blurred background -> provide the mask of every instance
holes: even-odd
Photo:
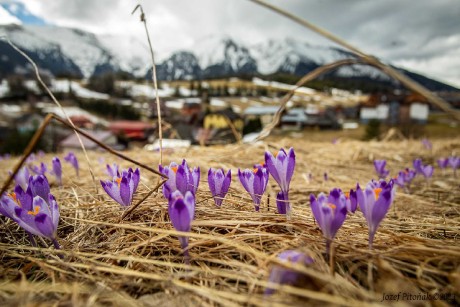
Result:
[[[167,146],[214,145],[240,141],[251,142],[260,130],[271,121],[283,97],[302,76],[325,64],[355,57],[351,52],[300,26],[250,1],[199,0],[124,1],[120,0],[82,1],[35,0],[13,1],[0,0],[0,36],[7,37],[36,62],[47,85],[57,97],[76,126],[85,129],[99,140],[117,149],[141,147],[152,150],[157,149],[156,138],[158,131],[156,97],[152,81],[152,68],[149,47],[139,12],[131,14],[137,3],[142,4],[152,41],[159,84],[158,94],[164,122],[163,128]],[[337,35],[351,44],[389,64],[437,94],[455,108],[460,108],[460,2],[455,0],[417,1],[417,5],[406,1],[320,0],[290,1],[269,1]],[[289,137],[334,142],[341,138],[368,139],[447,137],[458,136],[460,129],[457,122],[431,105],[420,95],[409,91],[398,82],[370,65],[345,66],[326,74],[296,90],[272,137]],[[5,41],[0,40],[0,153],[20,153],[48,112],[64,116],[37,82],[31,65]],[[55,123],[47,128],[38,149],[53,151],[78,148],[79,143],[70,130]]]

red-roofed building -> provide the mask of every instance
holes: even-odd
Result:
[[[109,128],[114,134],[125,137],[131,140],[146,140],[154,131],[155,127],[151,124],[146,122],[138,121],[116,121],[109,124]]]

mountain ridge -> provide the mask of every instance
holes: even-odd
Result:
[[[184,49],[173,52],[157,64],[158,80],[183,80],[241,76],[260,76],[278,74],[288,74],[299,77],[320,66],[339,60],[356,57],[348,51],[335,47],[317,46],[290,38],[279,40],[270,40],[256,44],[245,44],[236,40],[229,36],[209,36],[199,41],[189,50]],[[0,25],[0,35],[7,36],[34,59],[40,67],[56,75],[66,74],[86,78],[107,72],[123,71],[140,78],[149,78],[151,69],[149,47],[143,42],[131,36],[98,35],[78,29],[61,27],[50,25]],[[361,65],[342,67],[322,77],[337,80],[364,80],[371,83],[398,86],[396,82],[374,67]],[[11,48],[4,43],[0,43],[0,63],[2,67],[0,77],[30,69],[25,62],[13,55]],[[459,90],[452,86],[406,70],[397,68],[406,75],[415,76],[420,83],[432,90]]]

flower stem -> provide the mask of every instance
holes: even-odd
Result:
[[[61,248],[61,247],[57,240],[55,239],[52,240],[54,246],[56,250],[60,250]],[[58,257],[62,259],[65,257],[61,254],[59,254]]]
[[[326,260],[329,260],[331,255],[330,256],[331,248],[332,240],[328,239],[326,239]]]
[[[57,240],[56,239],[52,239],[54,240],[52,241],[55,248],[56,249],[61,249],[61,247]]]
[[[372,250],[373,248],[373,243],[375,232],[373,232],[369,231],[369,250]]]
[[[30,242],[33,247],[37,247],[37,244],[33,236],[30,232],[27,232],[29,239]]]

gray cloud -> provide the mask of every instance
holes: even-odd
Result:
[[[298,15],[328,30],[365,51],[391,62],[397,63],[460,86],[460,61],[449,58],[460,55],[460,0],[425,0],[411,1],[389,0],[307,0],[271,0],[270,2]],[[313,44],[331,44],[327,40],[291,21],[247,0],[163,0],[149,1],[145,0],[140,2],[145,10],[156,49],[164,53],[179,48],[189,47],[197,40],[210,34],[229,35],[247,43],[264,41],[268,38],[283,38],[287,36],[305,40]],[[70,0],[66,1],[56,0],[21,0],[36,13],[57,24],[81,28],[98,33],[122,33],[143,37],[143,28],[136,17],[131,16],[131,11],[138,2],[123,0]]]

